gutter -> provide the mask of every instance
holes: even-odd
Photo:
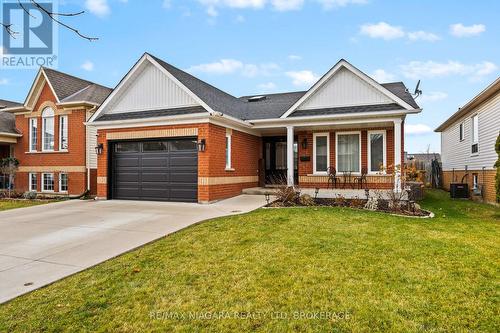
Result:
[[[13,137],[20,137],[24,136],[22,134],[8,133],[4,132],[0,132],[1,137],[2,136]]]

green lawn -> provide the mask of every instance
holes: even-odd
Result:
[[[33,206],[50,203],[52,201],[46,201],[26,200],[15,200],[1,199],[0,202],[0,211],[8,210],[12,209],[28,207]]]
[[[437,213],[435,219],[414,219],[389,216],[384,214],[338,208],[277,209],[259,210],[249,214],[213,220],[194,226],[69,278],[0,306],[0,331],[70,331],[108,331],[131,332],[147,331],[218,332],[242,332],[247,331],[280,332],[295,331],[304,332],[397,331],[402,332],[499,331],[500,247],[500,209],[491,206],[461,201],[449,201],[447,193],[435,191],[428,194],[423,206]],[[301,314],[317,318],[296,318]]]

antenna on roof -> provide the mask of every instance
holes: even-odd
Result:
[[[418,82],[415,89],[414,93],[412,95],[415,97],[413,98],[418,98],[423,93],[422,90],[419,89],[421,81],[422,80],[418,80]]]

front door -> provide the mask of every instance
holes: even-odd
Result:
[[[278,185],[287,183],[287,146],[286,137],[265,137],[263,140],[264,148],[263,146],[264,156],[265,182],[266,185]],[[298,152],[297,137],[294,140],[294,172],[295,182],[297,182],[298,174]]]

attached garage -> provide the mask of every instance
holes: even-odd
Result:
[[[110,197],[114,199],[131,200],[142,200],[188,202],[198,202],[198,155],[196,138],[177,138],[175,139],[163,139],[132,141],[119,141],[110,143],[110,168],[111,172],[109,189],[111,193]]]

